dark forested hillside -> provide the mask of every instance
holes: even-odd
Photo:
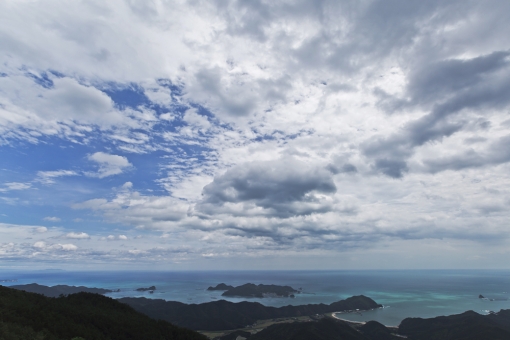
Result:
[[[130,340],[146,339],[177,340],[204,340],[208,338],[193,331],[181,328],[164,321],[157,321],[137,312],[130,307],[115,300],[101,295],[89,293],[81,293],[55,298],[49,298],[41,295],[0,286],[0,340],[23,340],[27,339],[48,340],[69,340],[80,337],[86,340]]]
[[[285,323],[275,324],[248,338],[250,340],[336,340],[371,340],[347,324],[346,323],[328,318],[324,318],[317,322]]]
[[[444,316],[428,319],[414,318],[407,318],[402,321],[399,327],[399,333],[406,336],[412,340],[510,340],[510,310],[503,310],[498,313],[487,315],[481,315],[473,311],[468,311],[464,313],[456,315]]]
[[[188,304],[172,301],[156,300],[141,298],[123,298],[118,300],[131,306],[136,310],[156,319],[165,320],[179,326],[197,330],[224,330],[240,328],[253,324],[257,320],[287,317],[294,317],[328,313],[332,312],[357,309],[366,310],[382,306],[366,296],[356,296],[327,305],[323,304],[314,304],[295,306],[286,306],[278,308],[265,306],[255,302],[244,302],[234,303],[223,300],[200,304]]]

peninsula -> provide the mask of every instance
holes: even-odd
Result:
[[[324,304],[313,304],[294,306],[290,305],[278,308],[265,306],[257,302],[249,302],[245,301],[237,303],[222,300],[199,304],[185,304],[180,302],[157,299],[135,298],[122,298],[117,301],[127,304],[139,312],[153,318],[167,321],[178,326],[198,330],[209,330],[213,331],[238,329],[254,323],[258,320],[306,316],[352,310],[368,310],[383,307],[364,295],[360,295],[341,300],[328,305]]]
[[[15,289],[25,291],[27,292],[41,294],[47,297],[58,297],[61,295],[65,295],[74,294],[82,292],[100,294],[104,294],[114,292],[113,290],[104,289],[100,288],[92,288],[81,286],[72,286],[64,285],[48,286],[31,283],[33,284],[17,285],[13,285],[8,288]]]

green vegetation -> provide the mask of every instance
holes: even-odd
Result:
[[[393,335],[391,331],[387,327],[380,323],[375,321],[369,321],[363,325],[358,328],[361,333],[370,339],[385,340],[395,340],[400,338],[394,335]]]
[[[310,340],[369,340],[369,339],[344,322],[334,320],[330,318],[324,318],[317,322],[283,323],[273,325],[249,337],[248,340]]]
[[[234,287],[229,285],[223,284],[225,283],[221,283],[213,287],[211,286],[206,289],[210,291],[218,290],[227,291],[225,290],[233,289]]]
[[[49,298],[41,295],[8,288],[0,286],[0,340],[69,340],[73,339],[100,340],[136,340],[140,339],[163,340],[206,340],[206,337],[193,331],[181,328],[164,321],[157,321],[137,312],[130,307],[115,300],[101,295],[89,293],[80,293],[54,298]]]
[[[406,335],[409,339],[416,340],[455,340],[459,339],[466,340],[506,340],[510,339],[510,310],[501,310],[500,312],[488,315],[481,315],[473,311],[468,311],[459,315],[443,316],[429,319],[413,318],[407,318],[402,321],[399,327],[399,334]]]
[[[82,286],[75,287],[77,286],[58,285],[50,287],[33,283],[31,284],[10,286],[9,288],[21,290],[25,291],[44,295],[48,297],[57,297],[61,295],[66,295],[73,294],[81,292],[85,292],[99,294],[103,294],[108,293],[113,291],[105,289],[97,288],[90,288]]]
[[[262,298],[268,295],[271,295],[279,297],[289,297],[294,293],[298,293],[300,292],[289,286],[269,285],[265,285],[261,284],[257,285],[250,283],[248,283],[243,285],[231,288],[224,292],[221,296],[235,296],[253,298],[253,297]]]
[[[243,328],[254,323],[258,320],[264,320],[278,318],[295,317],[329,313],[356,309],[365,310],[381,307],[378,303],[367,297],[360,295],[327,305],[323,304],[313,304],[297,306],[286,306],[278,308],[265,306],[255,302],[245,302],[234,303],[223,300],[200,304],[186,304],[178,302],[140,298],[123,298],[118,301],[128,304],[136,310],[153,318],[167,321],[179,326],[202,331],[208,330],[212,331],[227,330]]]

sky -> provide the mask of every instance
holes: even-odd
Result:
[[[27,269],[55,268],[92,270],[135,269],[171,270],[324,269],[466,269],[475,268],[510,269],[510,2],[506,0],[334,0],[309,1],[217,0],[115,0],[107,1],[5,0],[0,2],[0,268]]]

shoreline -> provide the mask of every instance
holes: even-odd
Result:
[[[369,321],[356,321],[346,319],[336,316],[336,314],[349,314],[344,312],[338,311],[340,312],[336,312],[328,313],[329,316],[333,318],[344,322],[349,323],[356,325],[364,325]],[[398,326],[388,325],[382,324],[386,327],[389,328],[398,329]],[[372,310],[360,310],[356,312],[367,312]],[[383,307],[379,307],[378,309],[381,308],[385,308]],[[374,322],[375,321],[377,320],[373,320]],[[372,321],[372,320],[369,320],[370,321]]]

